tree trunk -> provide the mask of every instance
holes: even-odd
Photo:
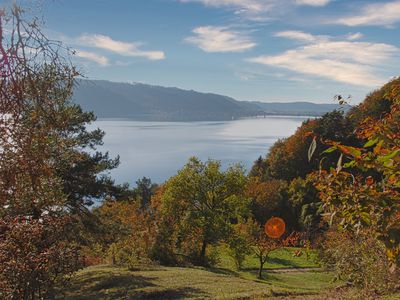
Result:
[[[205,264],[205,260],[206,250],[207,244],[208,244],[205,238],[204,237],[202,244],[200,255],[200,262],[203,266]]]
[[[258,278],[261,279],[262,279],[262,275],[263,267],[265,262],[263,262],[262,258],[260,258],[260,262],[258,274]]]

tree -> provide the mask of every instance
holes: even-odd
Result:
[[[298,219],[299,230],[305,231],[308,235],[309,239],[314,237],[321,232],[321,225],[323,209],[322,204],[318,196],[318,190],[314,186],[314,180],[307,175],[306,179],[299,177],[291,181],[288,189],[289,205],[297,221]]]
[[[50,297],[52,286],[58,281],[63,280],[79,268],[79,249],[74,232],[76,209],[82,208],[89,198],[99,194],[96,184],[103,180],[97,177],[99,173],[117,165],[106,156],[97,153],[93,155],[83,152],[83,148],[93,148],[101,139],[102,135],[100,131],[87,132],[84,125],[86,121],[93,119],[93,115],[84,113],[78,107],[70,102],[75,80],[79,74],[69,60],[71,53],[59,43],[48,39],[40,32],[40,23],[35,19],[27,21],[23,19],[23,10],[16,6],[0,12],[0,210],[0,299],[41,299]],[[92,190],[86,188],[93,185]]]
[[[358,125],[357,134],[360,140],[366,141],[362,147],[354,147],[333,141],[326,141],[331,147],[328,151],[338,151],[341,155],[336,167],[326,171],[321,171],[314,174],[321,199],[325,202],[325,206],[331,218],[339,218],[341,227],[351,231],[357,232],[363,229],[374,233],[376,239],[382,241],[385,246],[388,257],[395,263],[400,264],[400,140],[400,80],[396,79],[383,87],[385,101],[390,100],[391,104],[391,110],[378,118],[374,116],[367,117]],[[349,161],[344,165],[341,157],[347,157]]]
[[[246,187],[246,194],[251,200],[251,209],[254,217],[260,224],[264,223],[273,216],[278,216],[290,221],[287,225],[294,229],[297,225],[296,219],[291,209],[288,194],[288,187],[286,181],[271,179],[264,182],[255,177],[249,179],[249,181]]]
[[[390,112],[393,103],[393,99],[390,95],[390,91],[394,84],[398,84],[400,78],[396,78],[379,89],[369,94],[359,105],[355,106],[349,111],[348,116],[349,121],[353,124],[353,127],[357,127],[367,118],[379,119],[383,115]]]
[[[76,249],[69,241],[64,238],[59,238],[68,235],[71,224],[68,218],[56,218],[49,216],[45,216],[38,220],[29,220],[23,217],[8,219],[4,218],[0,219],[0,299],[49,299],[52,294],[52,287],[56,284],[64,284],[72,273],[76,271],[82,264],[79,253]]]
[[[242,167],[238,165],[229,167],[225,172],[221,171],[219,162],[211,160],[204,163],[193,157],[177,174],[166,182],[161,205],[161,212],[163,220],[169,220],[163,226],[174,224],[174,245],[194,262],[200,264],[206,264],[206,254],[207,246],[217,243],[228,236],[232,231],[232,225],[248,213],[248,201],[244,196],[244,188],[247,180]]]
[[[136,192],[141,207],[144,208],[149,206],[151,201],[151,198],[155,191],[157,187],[157,184],[153,184],[150,178],[143,177],[143,178],[137,180],[136,183],[135,194]]]
[[[151,210],[142,210],[139,202],[123,201],[117,201],[109,200],[104,202],[101,206],[94,211],[95,214],[101,221],[102,240],[104,249],[113,264],[124,265],[132,268],[140,263],[149,261],[154,243],[157,229],[156,219]]]
[[[262,274],[264,267],[265,263],[266,263],[271,252],[283,246],[278,239],[274,239],[270,238],[265,234],[264,229],[259,223],[251,219],[250,219],[242,226],[242,230],[247,237],[248,243],[252,246],[253,252],[257,258],[259,262],[258,278],[262,279]]]
[[[63,181],[63,193],[67,195],[68,205],[70,209],[77,213],[81,213],[86,207],[92,205],[94,201],[99,200],[108,196],[116,196],[124,188],[115,186],[114,181],[104,173],[119,166],[119,157],[114,159],[110,159],[107,152],[103,153],[96,151],[96,147],[102,144],[104,132],[99,129],[91,131],[87,131],[87,124],[97,120],[92,112],[83,112],[80,106],[67,101],[60,114],[65,114],[64,121],[66,125],[62,132],[65,142],[69,144],[68,152],[62,153],[56,161],[56,166],[57,176]]]
[[[336,279],[345,280],[357,288],[356,295],[365,299],[378,299],[380,295],[395,292],[398,287],[399,272],[391,272],[391,262],[385,254],[385,247],[383,243],[377,242],[376,237],[368,230],[360,230],[358,233],[346,231],[338,231],[336,227],[331,227],[325,235],[320,244],[322,251],[319,252],[321,261],[324,265],[335,273]]]
[[[226,242],[228,246],[227,253],[234,261],[237,269],[240,270],[245,259],[247,255],[252,253],[252,245],[244,229],[245,224],[239,223],[234,226],[234,230],[232,234],[228,237]]]
[[[291,137],[277,141],[271,148],[267,156],[268,176],[270,178],[289,181],[297,177],[302,177],[309,172],[312,167],[307,159],[308,146],[312,140],[309,134],[315,127],[318,121],[314,120],[308,120],[303,123]]]
[[[266,160],[261,156],[259,156],[259,157],[254,163],[249,173],[249,177],[256,177],[260,179],[261,180],[265,180],[267,175],[268,167]]]
[[[326,114],[320,118],[305,121],[291,137],[279,140],[271,147],[264,164],[261,161],[257,160],[253,168],[256,170],[266,170],[266,174],[259,176],[262,180],[275,179],[290,181],[298,177],[305,178],[310,172],[319,168],[322,163],[324,168],[328,168],[336,163],[338,155],[333,153],[324,156],[326,157],[322,162],[318,159],[319,155],[328,148],[323,142],[324,139],[328,139],[347,143],[354,146],[358,145],[353,133],[353,125],[344,115],[343,111],[333,111]],[[318,136],[320,139],[315,139],[315,159],[309,162],[308,155],[309,146],[314,136]]]

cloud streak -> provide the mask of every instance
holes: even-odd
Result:
[[[356,15],[340,18],[331,22],[331,23],[336,24],[340,24],[348,26],[391,26],[400,21],[400,1],[395,1],[393,2],[389,2],[370,4],[362,8],[360,13],[356,14]]]
[[[294,5],[298,5],[300,6],[304,5],[311,6],[324,6],[331,2],[331,0],[284,0],[286,1],[278,0],[180,0],[180,2],[185,3],[200,3],[208,7],[223,8],[233,10],[237,15],[241,15],[254,20],[265,20],[268,13],[275,12],[282,10],[282,6],[288,8]]]
[[[378,76],[379,70],[383,65],[391,61],[399,59],[398,54],[400,49],[394,46],[382,43],[374,43],[350,41],[346,40],[342,41],[336,41],[329,39],[320,39],[316,35],[314,40],[306,32],[302,35],[298,32],[298,36],[303,36],[303,41],[309,41],[306,45],[287,51],[277,55],[266,55],[250,58],[248,61],[259,64],[281,68],[293,71],[298,73],[359,86],[373,87],[378,86],[384,83],[386,79]],[[290,34],[277,33],[278,36],[293,38]]]
[[[180,0],[184,3],[197,2],[209,7],[222,7],[236,10],[237,12],[241,11],[245,11],[255,13],[260,13],[268,10],[272,8],[276,5],[278,1],[274,0]]]
[[[75,53],[76,57],[83,58],[94,62],[102,66],[107,66],[109,65],[109,61],[107,57],[91,52],[87,51],[80,50],[76,50]]]
[[[281,37],[296,40],[307,43],[309,42],[313,42],[325,40],[329,39],[325,36],[318,36],[307,33],[300,31],[282,31],[277,33],[273,36],[277,37]]]
[[[198,47],[204,51],[209,53],[222,52],[243,52],[251,49],[257,45],[245,34],[241,32],[229,30],[229,29],[224,27],[208,26],[204,26],[202,27],[198,27],[193,30],[194,35],[186,38],[185,41]]]
[[[321,6],[325,6],[331,2],[331,0],[295,0],[296,4],[301,5],[306,5],[319,7]]]
[[[76,41],[79,45],[101,49],[116,53],[123,56],[138,57],[142,57],[151,60],[160,60],[165,59],[165,55],[163,51],[149,51],[138,49],[142,45],[138,43],[126,42],[115,40],[108,36],[99,34],[85,34],[78,37]]]
[[[352,41],[357,40],[363,38],[363,34],[359,32],[355,33],[349,33],[346,37],[346,39]]]

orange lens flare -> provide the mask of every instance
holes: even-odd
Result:
[[[278,217],[272,217],[266,222],[265,227],[265,232],[269,237],[274,238],[276,239],[281,237],[285,232],[286,225],[285,224],[284,220]]]

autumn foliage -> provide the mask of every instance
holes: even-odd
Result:
[[[66,207],[66,197],[62,190],[62,179],[58,176],[57,162],[63,158],[73,159],[71,150],[73,146],[69,143],[65,133],[70,126],[69,119],[68,100],[72,93],[74,77],[78,74],[63,54],[68,55],[59,43],[50,41],[40,32],[38,20],[24,21],[23,11],[15,5],[12,9],[0,12],[0,187],[0,299],[45,299],[50,297],[54,284],[65,279],[79,267],[78,248],[70,239],[69,230],[74,223],[69,216]]]
[[[108,263],[135,268],[139,265],[153,263],[172,265],[212,265],[216,260],[213,250],[222,244],[228,247],[239,269],[247,254],[253,254],[259,261],[258,277],[262,277],[263,268],[271,252],[279,248],[299,246],[301,239],[308,248],[314,239],[321,238],[328,264],[341,267],[344,275],[371,289],[374,280],[391,280],[400,265],[400,79],[396,79],[368,97],[364,104],[352,109],[349,115],[336,111],[326,114],[322,118],[305,121],[291,137],[276,142],[265,159],[260,156],[248,177],[242,165],[233,165],[224,170],[218,161],[210,160],[203,162],[194,157],[174,176],[158,187],[146,178],[137,181],[137,190],[130,190],[128,185],[116,187],[110,177],[97,175],[118,165],[118,159],[110,160],[107,154],[89,153],[102,141],[102,131],[86,132],[84,124],[95,117],[70,103],[77,72],[68,59],[70,53],[59,43],[48,40],[41,32],[37,20],[25,22],[21,8],[14,7],[8,11],[0,11],[0,299],[48,299],[52,297],[54,285],[67,281],[83,264]],[[87,208],[95,198],[104,198],[100,206],[91,211]],[[373,276],[366,274],[381,265],[385,267]],[[324,235],[329,223],[334,226]],[[358,259],[358,264],[351,263],[353,258]]]
[[[386,249],[386,253],[393,263],[400,264],[400,222],[399,218],[400,204],[400,80],[396,79],[388,84],[383,88],[385,99],[390,100],[391,105],[388,110],[378,117],[372,115],[364,118],[359,124],[357,130],[357,137],[365,143],[362,147],[355,147],[332,141],[324,141],[331,146],[326,152],[339,151],[341,155],[336,167],[326,171],[322,170],[315,174],[321,199],[326,203],[326,208],[330,215],[331,220],[338,219],[341,227],[351,231],[357,232],[361,230],[367,230],[383,243]]]
[[[55,218],[47,216],[38,220],[34,220],[26,217],[4,218],[0,221],[0,298],[5,299],[29,299],[50,297],[52,293],[51,287],[55,284],[67,280],[67,277],[60,277],[60,275],[72,272],[81,266],[81,262],[79,254],[73,244],[66,240],[59,238],[68,235],[68,225],[71,221],[66,218]]]

